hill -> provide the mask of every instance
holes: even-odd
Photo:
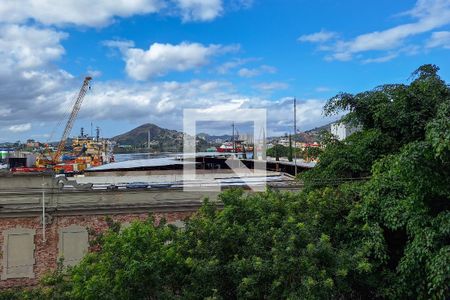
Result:
[[[116,142],[119,147],[130,146],[133,148],[148,148],[148,136],[150,132],[150,146],[153,151],[181,151],[183,146],[183,133],[178,131],[162,128],[154,124],[148,123],[140,126],[120,135],[113,137],[112,140]]]
[[[160,152],[181,152],[183,149],[183,133],[179,131],[162,128],[154,124],[148,123],[140,126],[120,135],[117,135],[111,139],[118,144],[115,153],[126,152],[130,152],[139,151],[139,149],[148,149],[148,136],[150,132],[150,147],[151,151]],[[197,151],[204,151],[209,146],[206,140],[198,138],[197,147]]]
[[[320,136],[322,131],[325,131],[330,132],[331,130],[331,126],[334,122],[326,124],[325,125],[313,128],[304,132],[299,133],[296,139],[301,142],[305,142],[309,143],[314,142],[320,142]]]
[[[331,130],[331,124],[335,123],[336,122],[332,122],[327,124],[326,124],[322,126],[316,127],[312,129],[305,131],[305,133],[312,134],[317,134],[324,130],[330,132]]]
[[[220,144],[223,142],[232,140],[232,135],[224,134],[226,135],[210,135],[206,133],[201,133],[197,134],[197,137],[204,140],[209,143],[214,144]]]

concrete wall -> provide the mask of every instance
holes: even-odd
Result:
[[[13,174],[9,173],[0,173],[0,190],[14,189],[31,188],[42,188],[43,184],[47,187],[53,187],[53,180],[51,175],[45,175],[23,174]]]
[[[95,214],[100,212],[108,214],[115,213],[128,213],[152,211],[157,212],[196,210],[201,204],[204,198],[207,197],[213,201],[217,200],[218,192],[185,192],[181,190],[137,191],[130,190],[120,191],[79,191],[65,192],[57,190],[53,191],[47,191],[44,196],[45,198],[45,209],[47,213],[51,214],[55,213],[69,215]],[[0,218],[9,217],[41,215],[42,207],[42,191],[30,191],[3,193],[0,189]]]

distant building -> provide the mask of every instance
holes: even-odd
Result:
[[[342,122],[337,123],[331,124],[331,134],[332,134],[337,137],[337,138],[340,142],[352,134],[356,132],[361,130],[361,127],[357,127],[351,126]]]
[[[300,142],[296,142],[295,145],[295,147],[299,149],[304,150],[307,148],[312,147],[321,147],[321,145],[317,142],[310,143]]]
[[[289,147],[289,138],[287,137],[283,137],[278,140],[278,144],[283,145],[281,146]]]
[[[31,148],[38,148],[40,147],[40,143],[35,141],[36,140],[30,139],[28,139],[26,143],[26,147]]]

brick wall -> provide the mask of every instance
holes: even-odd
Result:
[[[0,289],[18,286],[29,286],[37,284],[40,278],[46,273],[56,268],[58,257],[58,253],[59,229],[73,225],[77,225],[93,229],[97,232],[101,232],[108,227],[104,219],[108,216],[103,214],[101,215],[65,216],[53,215],[51,223],[46,226],[46,241],[43,242],[41,216],[26,217],[0,218],[0,249],[3,249],[4,237],[4,231],[9,229],[18,228],[35,229],[36,233],[34,237],[35,248],[34,253],[35,263],[33,268],[34,274],[34,278],[12,278],[4,280],[0,280]],[[178,220],[184,220],[192,214],[192,210],[185,212],[173,212],[153,213],[156,223],[163,217],[169,222],[174,222]],[[134,214],[126,214],[108,215],[115,221],[122,223],[130,222],[137,219],[142,220],[148,218],[148,213],[138,213]],[[4,267],[0,264],[0,273],[1,273]],[[4,255],[2,250],[2,256]],[[2,264],[1,258],[0,263]]]

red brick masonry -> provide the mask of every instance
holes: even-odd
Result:
[[[20,227],[24,228],[35,229],[36,233],[34,238],[35,248],[34,256],[35,256],[34,272],[35,278],[20,278],[0,280],[0,289],[18,286],[29,286],[37,284],[42,276],[46,273],[56,268],[58,256],[58,235],[59,229],[67,227],[71,225],[77,225],[89,228],[99,232],[104,230],[108,227],[104,219],[108,216],[104,214],[100,215],[68,216],[53,216],[51,224],[47,225],[46,230],[46,242],[44,243],[42,237],[42,226],[40,216],[30,217],[0,218],[0,249],[3,249],[4,238],[3,234],[4,230]],[[156,223],[163,217],[169,222],[173,222],[177,220],[183,220],[193,214],[191,210],[186,212],[173,212],[153,213]],[[148,213],[141,213],[137,214],[125,214],[109,215],[113,220],[121,223],[130,222],[137,219],[144,220],[148,217]],[[3,266],[0,266],[0,273],[1,273]],[[0,257],[0,265],[2,261]]]

